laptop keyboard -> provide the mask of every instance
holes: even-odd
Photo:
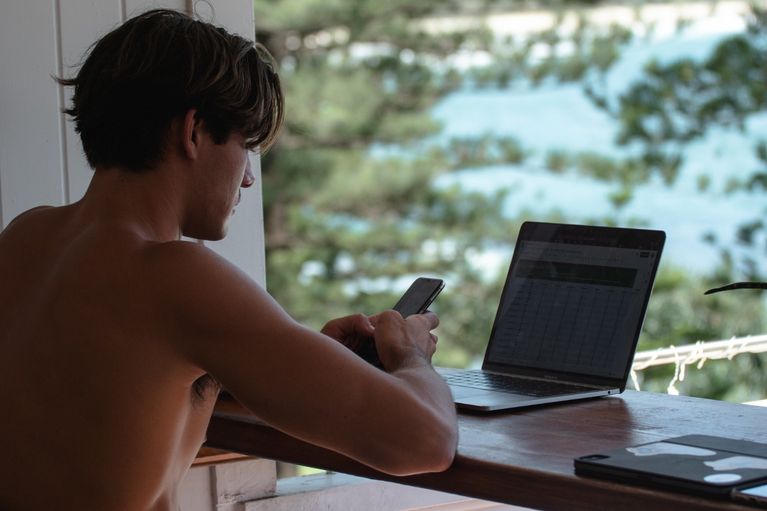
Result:
[[[502,391],[531,396],[543,396],[578,393],[594,390],[594,388],[563,383],[501,375],[475,370],[468,370],[441,375],[447,383],[481,389]]]

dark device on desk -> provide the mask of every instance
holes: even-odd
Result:
[[[665,239],[663,231],[532,222],[525,222],[521,227],[490,336],[481,370],[437,369],[450,386],[457,407],[478,411],[492,411],[581,399],[620,393],[625,389]]]
[[[444,280],[433,278],[420,277],[415,280],[395,305],[393,309],[401,314],[405,318],[411,315],[424,313],[444,287]],[[379,368],[384,368],[378,355],[375,343],[371,341],[364,344],[358,354],[365,360]]]
[[[733,500],[761,507],[767,507],[767,483],[758,484],[758,485],[734,489],[731,494]]]
[[[767,444],[705,435],[688,435],[575,458],[574,462],[576,474],[601,478],[722,499],[744,500],[756,491],[747,489],[767,483]]]

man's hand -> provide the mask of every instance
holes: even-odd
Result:
[[[397,311],[385,311],[375,317],[375,339],[380,359],[387,370],[391,371],[414,364],[430,364],[432,356],[436,350],[437,336],[430,332],[439,325],[439,317],[434,313],[414,314],[405,319]]]
[[[390,371],[412,363],[423,362],[429,363],[436,349],[437,336],[430,332],[440,324],[437,315],[432,312],[409,316],[406,320],[396,311],[385,311],[374,316],[367,316],[363,314],[357,314],[331,320],[323,328],[320,332],[338,341],[358,355],[365,343],[375,342],[383,367]]]
[[[321,333],[330,337],[336,340],[356,353],[359,353],[359,350],[364,343],[373,342],[373,337],[375,333],[375,328],[374,324],[375,316],[369,317],[363,314],[356,314],[331,320],[322,328]]]

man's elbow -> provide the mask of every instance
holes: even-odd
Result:
[[[457,444],[456,440],[452,439],[434,446],[428,457],[425,457],[425,462],[422,467],[418,467],[418,470],[412,473],[433,473],[445,471],[452,465],[456,454]]]
[[[445,471],[451,466],[456,454],[458,434],[456,424],[444,424],[432,428],[424,435],[417,439],[414,437],[413,445],[409,448],[403,449],[401,453],[390,460],[390,465],[381,469],[394,476],[406,476],[424,473],[432,473]]]

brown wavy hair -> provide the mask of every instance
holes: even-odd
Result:
[[[265,151],[274,143],[284,119],[284,101],[279,79],[270,56],[262,46],[210,24],[195,20],[174,10],[155,9],[134,17],[109,33],[92,45],[84,62],[74,78],[56,80],[63,85],[74,87],[72,107],[64,111],[73,118],[90,166],[116,166],[135,171],[156,166],[164,154],[167,131],[172,120],[193,108],[215,142],[221,145],[233,133],[244,134],[249,148]]]

